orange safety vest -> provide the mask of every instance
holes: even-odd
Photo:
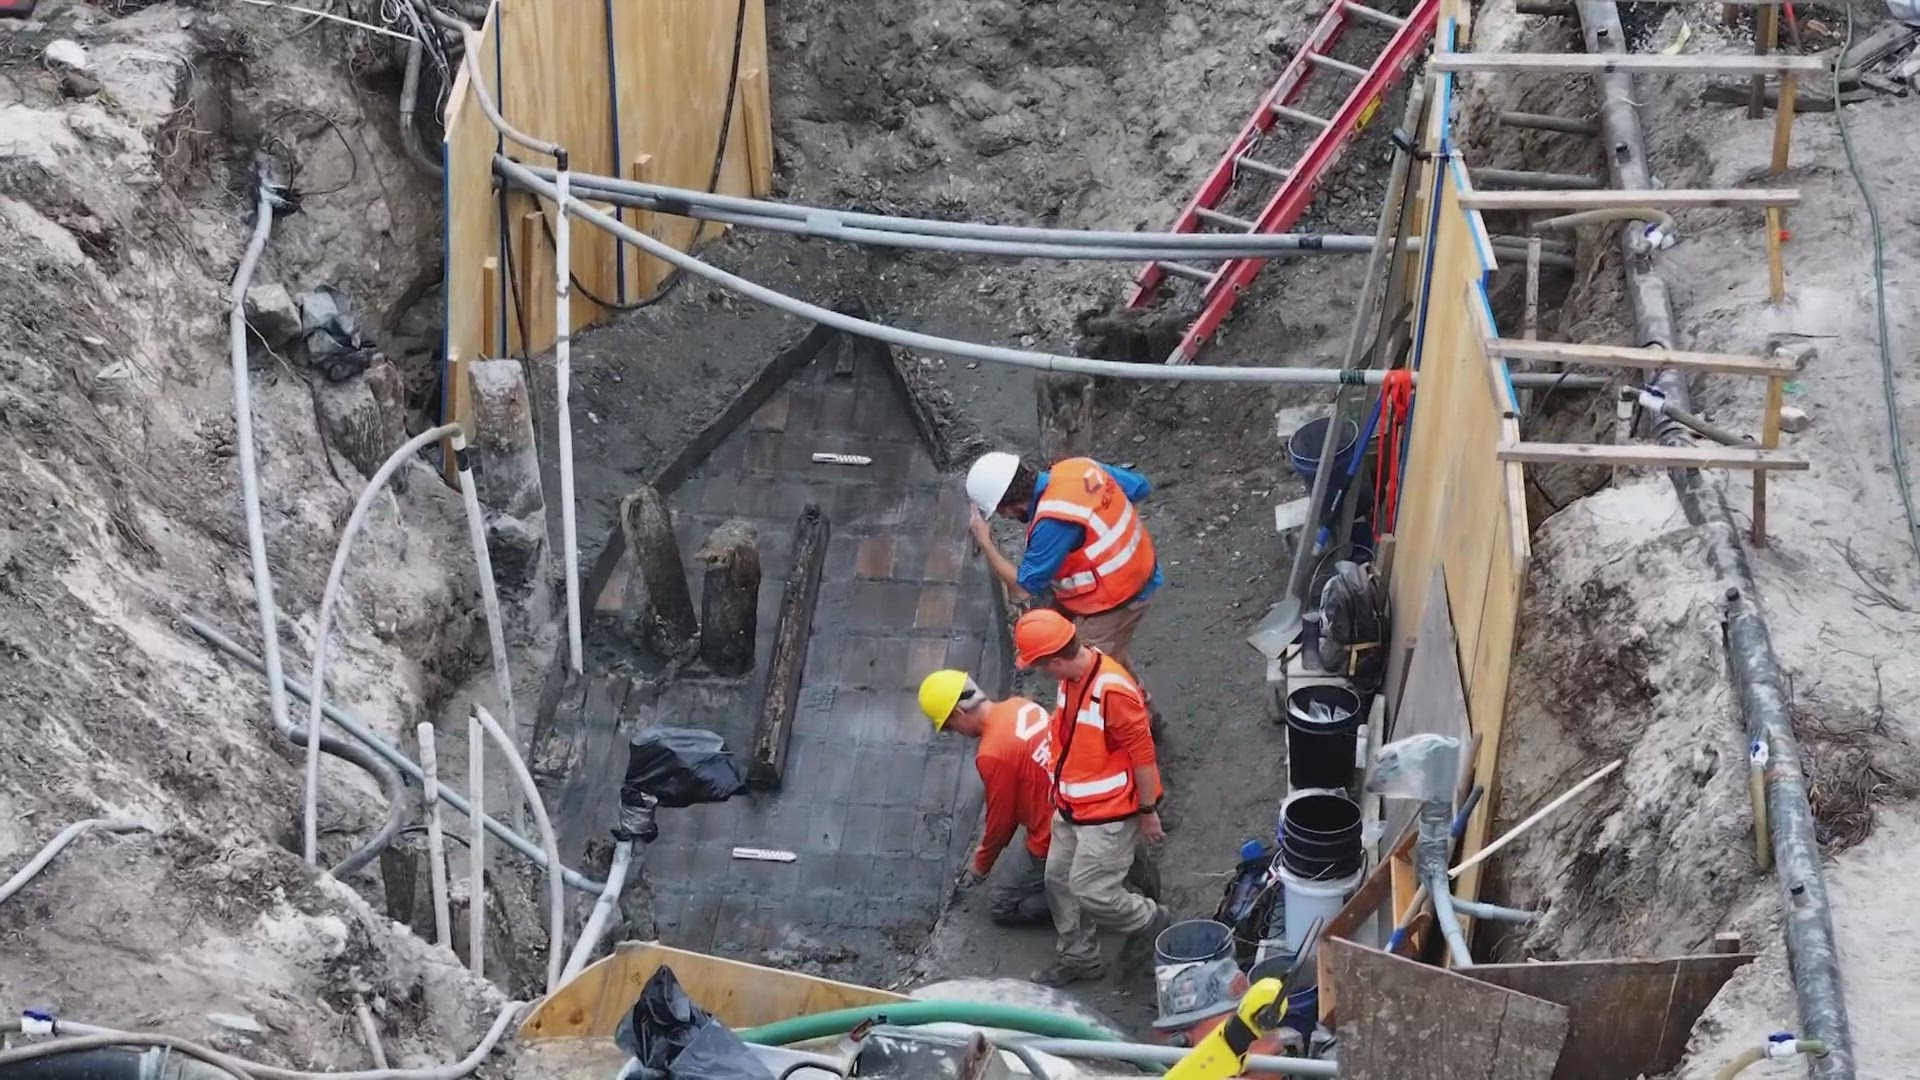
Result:
[[[1086,532],[1083,544],[1064,559],[1051,586],[1055,598],[1068,613],[1081,616],[1100,614],[1133,600],[1152,578],[1156,564],[1153,543],[1137,512],[1118,482],[1090,458],[1071,458],[1054,464],[1033,514],[1033,523],[1052,518],[1082,526]]]
[[[976,767],[987,786],[985,838],[1010,837],[1014,826],[1025,828],[1027,849],[1037,858],[1044,859],[1048,851],[1053,810],[1050,797],[1052,760],[1049,742],[1050,715],[1044,707],[1022,697],[1012,697],[993,705],[987,714],[976,751]],[[990,854],[998,856],[997,846]]]
[[[1096,663],[1084,678],[1073,684],[1062,683],[1050,730],[1054,804],[1070,822],[1082,825],[1105,823],[1129,818],[1141,808],[1130,755],[1107,736],[1105,702],[1110,693],[1130,694],[1145,717],[1145,694],[1133,677],[1119,662],[1095,650]]]

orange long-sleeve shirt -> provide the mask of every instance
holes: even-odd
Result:
[[[1012,697],[990,707],[976,751],[976,768],[985,788],[986,816],[984,829],[972,866],[980,874],[988,873],[1018,827],[1025,827],[1027,848],[1036,858],[1044,859],[1049,849],[1052,813],[1048,745],[1049,715],[1044,708],[1026,698]]]

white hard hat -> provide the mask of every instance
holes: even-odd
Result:
[[[1018,455],[1006,452],[995,451],[982,454],[970,467],[966,480],[966,490],[970,499],[983,515],[993,515],[1015,478],[1020,462]]]

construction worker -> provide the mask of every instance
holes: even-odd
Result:
[[[1051,593],[1053,604],[1076,622],[1082,642],[1127,666],[1130,645],[1150,599],[1164,581],[1150,536],[1135,507],[1152,493],[1151,483],[1141,474],[1082,457],[1063,460],[1041,473],[1014,454],[996,451],[983,454],[969,469],[965,486],[973,509],[969,528],[978,546],[1009,593],[1019,603]],[[1025,550],[1017,567],[994,544],[987,517],[995,514],[1029,524]]]
[[[992,702],[963,670],[940,670],[926,676],[919,689],[919,706],[938,731],[952,731],[978,740],[974,764],[985,789],[985,825],[979,841],[955,882],[961,888],[972,888],[986,879],[1017,829],[1025,828],[1025,844],[1014,854],[1015,864],[989,892],[989,918],[1003,926],[1045,926],[1050,920],[1044,878],[1053,809],[1049,796],[1048,713],[1043,707],[1020,696]]]
[[[1037,669],[1059,682],[1058,705],[1050,718],[1048,742],[1055,813],[1045,874],[1046,888],[1058,937],[1056,962],[1032,975],[1035,982],[1056,987],[1100,977],[1104,970],[1096,929],[1117,930],[1129,936],[1121,958],[1141,957],[1174,919],[1157,901],[1126,888],[1127,878],[1143,843],[1158,844],[1166,835],[1157,812],[1162,789],[1144,693],[1122,663],[1081,641],[1072,623],[1056,611],[1041,609],[1023,614],[1013,629],[1017,665]]]

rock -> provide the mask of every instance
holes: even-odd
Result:
[[[1811,424],[1811,418],[1805,410],[1794,406],[1783,406],[1780,410],[1779,422],[1781,430],[1788,433],[1798,433],[1807,430]]]
[[[245,312],[248,323],[269,346],[278,347],[292,340],[300,334],[302,326],[300,311],[289,292],[282,286],[272,283],[250,285],[246,297]]]
[[[44,58],[51,65],[73,71],[86,71],[90,69],[90,60],[84,47],[69,39],[62,38],[50,42],[44,51]]]
[[[367,209],[367,219],[370,226],[374,231],[383,235],[391,233],[393,226],[393,217],[387,202],[383,199],[376,199]]]

